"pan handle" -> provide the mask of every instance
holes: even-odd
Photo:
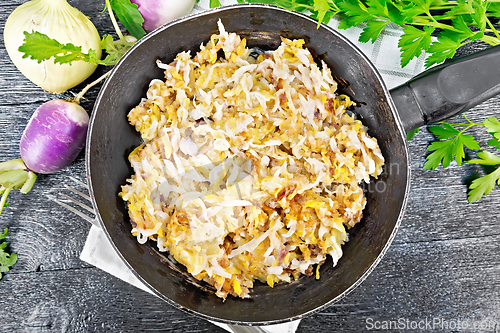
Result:
[[[480,52],[464,57],[453,60],[432,68],[418,75],[406,83],[395,88],[390,91],[391,95],[401,119],[404,128],[407,132],[426,124],[440,121],[467,110],[491,97],[500,93],[500,46],[495,46]]]

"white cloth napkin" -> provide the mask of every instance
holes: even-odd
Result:
[[[117,254],[101,229],[95,226],[92,226],[81,254],[80,259],[88,263],[141,289],[152,294],[154,293],[136,277],[127,267]],[[271,333],[294,333],[299,325],[300,320],[282,324],[270,325],[261,328],[266,332]],[[231,332],[233,332],[227,325],[211,321],[214,324]]]
[[[340,30],[341,33],[349,39],[365,53],[375,65],[381,74],[386,84],[389,89],[405,82],[414,76],[423,71],[424,65],[425,53],[417,59],[413,59],[405,68],[401,68],[399,50],[397,44],[402,31],[394,28],[387,28],[382,32],[381,37],[374,43],[361,43],[357,41],[362,29],[356,27],[348,30]],[[92,226],[89,233],[84,247],[80,257],[84,261],[101,269],[147,292],[152,293],[150,289],[146,286],[129,270],[116,253],[104,234],[98,227]],[[299,325],[300,320],[282,324],[261,327],[265,332],[274,333],[294,333]],[[209,0],[201,0],[195,7],[193,12],[199,12],[209,8]],[[238,3],[234,0],[221,0],[221,5],[228,5]],[[230,332],[233,332],[227,325],[213,322],[216,325],[225,329]],[[336,29],[339,21],[333,20],[328,25]]]

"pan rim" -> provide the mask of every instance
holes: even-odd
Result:
[[[86,172],[91,200],[99,224],[106,237],[114,250],[132,273],[158,297],[164,301],[178,309],[201,318],[227,324],[237,325],[258,326],[269,325],[289,322],[307,317],[325,309],[341,300],[364,282],[377,266],[385,255],[393,241],[399,229],[407,204],[411,181],[410,158],[408,147],[401,120],[387,88],[378,70],[371,61],[359,48],[343,35],[334,29],[322,23],[321,27],[347,44],[366,61],[380,83],[394,118],[398,133],[404,143],[404,148],[406,159],[406,185],[399,215],[390,236],[376,259],[356,281],[338,296],[313,309],[291,317],[271,320],[250,322],[214,317],[183,306],[177,303],[161,293],[142,277],[119,251],[107,229],[102,218],[95,198],[91,172],[91,158],[90,154],[93,128],[96,114],[101,104],[103,95],[116,73],[129,56],[147,40],[167,29],[174,25],[200,17],[220,12],[230,11],[240,8],[262,8],[280,11],[295,15],[300,19],[308,20],[317,24],[315,20],[301,13],[294,12],[271,5],[263,4],[234,4],[227,6],[219,7],[192,14],[173,21],[152,31],[136,43],[119,61],[111,70],[111,73],[102,86],[94,104],[88,128],[85,151]]]

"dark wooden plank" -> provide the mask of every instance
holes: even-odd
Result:
[[[207,321],[187,314],[173,307],[154,296],[142,291],[95,268],[84,268],[24,274],[13,273],[5,276],[1,283],[2,296],[0,300],[0,320],[2,332],[17,332],[21,331],[33,333],[42,332],[190,332],[226,332]]]
[[[369,278],[345,299],[319,314],[303,320],[299,332],[321,332],[327,327],[332,330],[362,331],[368,318],[375,320],[396,320],[400,318],[415,320],[438,317],[444,320],[500,320],[500,289],[497,284],[500,271],[500,258],[491,257],[489,253],[498,253],[500,237],[485,237],[476,239],[424,242],[409,244],[393,244],[386,258]],[[94,268],[84,268],[32,273],[10,272],[1,283],[9,292],[0,301],[0,306],[11,309],[10,313],[0,313],[0,322],[23,323],[23,328],[46,327],[52,325],[54,330],[60,330],[64,324],[68,331],[97,331],[103,323],[116,331],[146,331],[160,328],[173,331],[203,331],[213,329],[203,320],[199,320],[174,309],[157,298]],[[478,281],[482,282],[478,288]]]
[[[362,332],[367,330],[367,324],[377,321],[400,320],[420,321],[427,319],[432,322],[435,317],[442,321],[490,321],[496,325],[492,331],[497,332],[500,328],[500,285],[498,277],[500,276],[500,259],[498,255],[491,255],[500,252],[500,236],[483,237],[401,244],[393,244],[383,261],[364,283],[343,300],[317,315],[304,319],[298,332],[324,332],[323,327],[327,327],[332,331]],[[467,332],[476,332],[479,330],[463,330]]]

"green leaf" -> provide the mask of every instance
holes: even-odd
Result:
[[[337,7],[341,10],[343,17],[339,25],[339,29],[347,29],[351,27],[356,26],[371,19],[372,15],[368,13],[365,6],[362,2],[358,1],[350,0],[337,3]]]
[[[407,140],[410,141],[411,141],[420,130],[420,128],[419,128],[412,130],[407,133]]]
[[[496,165],[500,164],[500,157],[494,154],[487,151],[477,152],[479,159],[473,159],[468,161],[468,163],[472,164],[489,165]]]
[[[414,0],[409,2],[412,3],[414,9],[416,9],[420,11],[420,13],[424,13],[428,11],[433,3],[433,1],[431,0]]]
[[[9,271],[12,266],[16,263],[18,258],[16,253],[15,255],[15,253],[10,254],[5,251],[7,244],[6,242],[2,242],[1,244],[0,242],[0,273],[5,273]],[[7,234],[9,228],[5,228],[3,234],[0,234],[0,240],[5,238]],[[0,279],[2,278],[2,274],[0,274]]]
[[[500,140],[500,124],[499,120],[495,117],[491,116],[493,117],[488,117],[484,122],[484,124],[486,128],[487,131],[491,134],[498,140]]]
[[[8,254],[4,252],[5,255],[0,254],[0,264],[3,266],[11,267],[12,266],[17,262],[17,254],[13,253],[12,254]]]
[[[351,17],[356,16],[364,16],[367,14],[367,10],[365,5],[361,1],[349,0],[345,0],[338,3],[337,2],[337,7],[347,16]]]
[[[472,36],[468,38],[471,40],[478,40],[484,37],[484,32],[480,31],[478,32],[477,32]]]
[[[422,51],[428,49],[431,43],[431,34],[435,31],[434,27],[430,26],[424,27],[424,30],[421,30],[409,25],[403,29],[403,34],[400,38],[398,45],[401,50],[401,64],[404,68],[413,58],[418,57],[422,54]]]
[[[432,43],[427,51],[432,54],[425,60],[425,64],[426,68],[430,67],[432,65],[441,63],[445,60],[454,56],[457,50],[461,45],[460,41],[454,40],[447,37],[440,34],[437,41]]]
[[[221,6],[221,4],[219,0],[210,0],[209,6],[211,7],[209,8],[215,8]]]
[[[383,17],[388,17],[389,15],[387,5],[387,1],[385,0],[366,0],[366,7],[368,12],[374,16]]]
[[[124,54],[136,43],[136,39],[130,36],[128,36],[125,41],[120,39],[115,41],[112,36],[108,35],[104,35],[101,42],[101,46],[104,51],[106,51],[107,55],[100,63],[104,65],[110,66],[111,65],[115,65]],[[129,39],[130,41],[126,40]]]
[[[488,145],[489,145],[496,148],[496,149],[500,149],[500,140],[496,139],[497,138],[493,138],[487,141]]]
[[[343,16],[340,22],[339,23],[338,28],[344,30],[354,27],[364,22],[369,19],[370,19],[370,15],[365,16],[367,17],[356,16],[350,17]]]
[[[454,7],[448,11],[447,11],[441,16],[435,16],[435,20],[439,20],[466,14],[473,14],[475,10],[473,4],[474,0],[468,0],[466,1],[458,1],[456,2]]]
[[[429,129],[434,135],[438,136],[438,139],[443,140],[449,139],[455,136],[461,132],[459,130],[454,128],[451,124],[447,123],[441,122],[441,125],[440,125],[429,127]]]
[[[476,28],[477,27],[482,31],[484,31],[486,27],[486,19],[487,21],[486,13],[488,5],[489,4],[485,1],[473,1],[472,6],[473,4],[474,11],[471,15],[471,16],[475,23]]]
[[[75,52],[73,52],[68,54],[54,57],[54,63],[65,64],[69,64],[71,65],[73,61],[83,60],[81,56],[82,55]]]
[[[384,28],[388,23],[387,21],[374,20],[370,20],[367,24],[367,25],[363,30],[359,37],[359,41],[364,43],[369,41],[370,40],[374,43]]]
[[[112,9],[116,14],[119,20],[123,25],[128,32],[137,39],[139,39],[146,35],[146,32],[142,26],[144,20],[138,9],[138,5],[130,2],[130,0],[110,0],[111,5]]]
[[[19,47],[19,51],[23,54],[22,58],[28,58],[35,60],[39,63],[53,58],[55,63],[63,64],[67,63],[70,64],[74,61],[80,60],[85,62],[97,64],[98,59],[87,54],[82,51],[80,46],[76,46],[72,43],[62,44],[42,33],[34,31],[30,33],[25,30],[24,35],[25,36],[23,44]]]
[[[420,6],[417,2],[411,1],[408,3],[395,3],[391,2],[391,4],[399,8],[401,16],[402,16],[402,26],[405,27],[405,24],[409,24],[413,23],[414,19],[420,15],[425,13],[426,11],[425,6]]]
[[[324,20],[327,14],[330,10],[332,8],[329,2],[329,0],[313,0],[314,8],[313,10],[317,13],[317,17],[316,18],[318,22],[318,27],[321,22],[324,22]]]
[[[449,4],[448,0],[431,0],[430,3],[431,3],[430,7],[441,7]]]
[[[324,16],[320,19],[318,15],[319,15],[319,13],[314,11],[312,11],[310,16],[316,20],[318,21],[318,27],[320,23],[328,24],[333,17],[335,16],[335,12],[331,11],[326,12]]]
[[[427,148],[427,150],[433,152],[427,156],[426,161],[423,167],[424,170],[436,169],[440,163],[443,163],[443,167],[448,167],[449,163],[446,166],[446,161],[451,161],[452,157],[447,154],[451,154],[451,149],[453,145],[454,140],[449,140],[445,141],[436,141],[431,143]],[[445,160],[445,162],[441,161]]]
[[[462,134],[458,137],[460,137],[460,140],[464,146],[465,145],[468,148],[472,150],[479,150],[480,148],[480,146],[478,142],[474,139],[472,135],[466,135]]]
[[[459,167],[462,163],[463,159],[465,156],[465,154],[463,146],[463,141],[462,143],[459,136],[453,146],[452,159],[454,155],[454,157],[457,164]],[[448,161],[448,166],[451,161],[451,159],[449,163]]]
[[[390,21],[398,25],[402,25],[402,24],[406,23],[407,17],[401,9],[401,8],[395,5],[391,2],[387,2],[386,5],[387,9],[388,17]]]
[[[489,174],[482,177],[476,179],[470,184],[469,188],[470,190],[468,194],[468,201],[471,203],[476,201],[480,199],[485,195],[489,194],[495,187],[495,183],[496,184],[500,185],[500,167],[494,171]]]
[[[477,141],[470,135],[465,135],[461,134],[457,136],[455,144],[454,143],[453,156],[454,156],[458,166],[459,166],[463,163],[463,159],[465,156],[464,148],[464,144],[467,148],[474,150],[480,149],[480,147]]]
[[[448,167],[454,158],[459,166],[463,163],[463,159],[465,156],[464,147],[475,150],[480,149],[478,142],[470,135],[464,135],[447,123],[442,123],[443,127],[437,126],[431,127],[430,130],[441,139],[448,139],[444,141],[437,141],[433,142],[428,146],[427,150],[433,152],[427,156],[426,161],[423,168],[426,170],[435,169],[439,166],[440,162],[444,168]]]
[[[498,2],[488,2],[487,13],[485,13],[489,16],[498,17],[500,17],[500,3]]]
[[[5,228],[3,233],[0,233],[0,240],[5,239],[8,231],[8,228]]]
[[[457,30],[459,30],[460,31],[446,30],[442,32],[441,32],[440,36],[448,38],[452,40],[458,41],[466,39],[471,37],[475,34],[474,33],[469,27],[465,21],[463,16],[459,16],[452,20],[453,27]]]

